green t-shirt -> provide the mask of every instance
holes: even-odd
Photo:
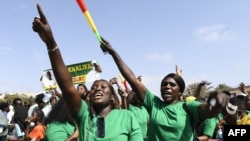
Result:
[[[97,121],[98,117],[94,116],[91,118],[88,106],[85,101],[82,101],[81,109],[80,110],[75,120],[79,128],[79,141],[143,141],[143,138],[142,133],[137,120],[131,111],[123,109],[113,109],[104,119],[105,137],[103,138],[97,137],[96,133],[97,129]]]
[[[218,120],[216,116],[215,118],[211,118],[204,120],[202,124],[202,128],[203,130],[202,131],[203,135],[206,135],[210,137],[214,137],[213,136],[216,126],[218,122]]]
[[[153,94],[148,90],[147,89],[146,94],[144,99],[144,103],[150,117],[149,126],[148,137],[149,135],[149,141],[193,141],[193,134],[190,117],[191,118],[193,118],[193,121],[196,122],[198,121],[198,108],[200,104],[201,103],[196,101],[190,102],[186,104],[191,116],[189,116],[183,107],[183,102],[181,101],[174,104],[167,104],[165,103],[159,98]]]
[[[74,132],[75,128],[76,127],[68,122],[62,123],[63,122],[54,121],[52,122],[51,122],[48,126],[46,130],[45,137],[45,141],[64,141],[68,139]]]
[[[134,106],[131,104],[129,104],[129,108],[128,108],[135,116],[138,121],[139,124],[141,128],[143,137],[146,138],[147,136],[148,127],[149,115],[145,107],[143,106],[137,107],[139,106]]]

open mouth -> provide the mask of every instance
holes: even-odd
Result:
[[[172,93],[169,91],[162,91],[162,97],[163,99],[167,98],[171,98],[172,97]]]
[[[163,90],[162,95],[172,95],[172,93],[168,91],[164,91]]]
[[[164,94],[163,96],[162,94],[163,98],[169,98],[173,95],[168,94]]]
[[[98,92],[96,93],[95,93],[93,98],[96,99],[102,98],[103,94],[102,94]]]

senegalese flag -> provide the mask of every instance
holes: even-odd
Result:
[[[77,0],[77,2],[85,17],[92,30],[97,38],[99,42],[101,42],[101,38],[97,29],[94,22],[93,21],[91,16],[88,10],[86,5],[85,4],[83,0]]]
[[[84,4],[84,0],[76,0],[79,6],[85,17],[93,32],[100,43],[101,43],[102,39],[101,41],[101,37],[95,25],[94,21],[93,21],[91,16],[89,12],[85,3]],[[105,53],[107,53],[107,51],[103,48],[101,46],[102,51]]]

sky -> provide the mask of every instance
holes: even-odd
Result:
[[[169,73],[175,72],[175,65],[182,69],[186,86],[205,80],[212,82],[211,86],[217,87],[220,84],[225,84],[236,88],[241,81],[250,86],[250,81],[249,77],[250,67],[249,63],[250,57],[250,17],[249,0],[205,0],[201,1],[197,0],[160,0],[156,1],[134,0],[85,0],[89,12],[100,34],[111,43],[111,44],[137,76],[142,75],[142,81],[146,87],[157,95],[160,93],[160,83],[163,77]],[[40,4],[52,28],[56,40],[66,65],[74,64],[91,60],[97,60],[102,67],[101,78],[108,80],[113,77],[118,77],[119,71],[110,55],[103,53],[96,38],[86,20],[75,0],[39,0],[35,1],[19,0],[12,1],[6,0],[0,2],[0,16],[1,20],[0,27],[0,93],[36,93],[42,91],[42,85],[40,80],[43,70],[52,68],[51,67],[46,47],[37,34],[32,29],[32,24],[34,17],[38,15],[36,3]]]

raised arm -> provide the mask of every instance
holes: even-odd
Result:
[[[81,98],[73,84],[71,76],[66,66],[65,65],[59,49],[55,40],[50,26],[39,4],[37,4],[37,9],[40,17],[35,17],[33,22],[33,26],[32,27],[35,32],[37,32],[41,39],[46,45],[47,47],[48,53],[52,68],[54,74],[57,82],[62,92],[63,98],[65,101],[67,106],[73,117],[75,117],[79,111],[80,110],[81,102]]]
[[[238,87],[241,92],[247,94],[249,93],[246,91],[245,84],[242,82],[241,82]]]
[[[180,69],[177,65],[175,66],[176,70],[176,74],[181,77],[182,77],[182,69]]]
[[[137,95],[140,101],[143,102],[145,96],[146,88],[137,78],[133,72],[126,64],[122,59],[118,53],[113,49],[109,42],[102,38],[101,48],[105,50],[111,55],[117,66],[119,70],[126,80],[130,85]]]
[[[200,96],[201,90],[203,86],[210,85],[211,83],[212,82],[205,81],[201,81],[198,85],[198,86],[195,92],[194,97],[199,98],[200,98]]]

